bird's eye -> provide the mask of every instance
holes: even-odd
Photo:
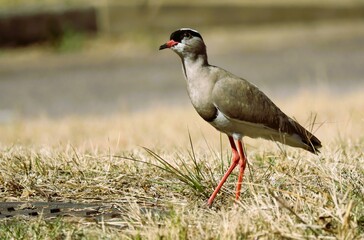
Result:
[[[187,38],[190,39],[192,37],[191,33],[187,32],[185,32],[183,36],[185,37],[183,38]]]

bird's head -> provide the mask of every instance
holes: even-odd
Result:
[[[171,34],[170,39],[168,42],[160,46],[159,50],[163,50],[164,49],[169,48],[175,52],[182,57],[186,57],[188,55],[193,55],[206,54],[206,47],[200,33],[195,30],[188,28],[182,28],[178,30],[177,30]]]

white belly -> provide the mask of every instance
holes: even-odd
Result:
[[[210,122],[210,124],[220,131],[225,133],[230,136],[232,136],[235,140],[239,140],[246,136],[253,138],[263,138],[269,140],[273,140],[296,147],[301,147],[305,146],[300,137],[296,134],[292,135],[284,134],[276,130],[270,128],[262,124],[257,124],[249,122],[232,119],[228,118],[222,113],[218,109],[218,114],[214,121]]]

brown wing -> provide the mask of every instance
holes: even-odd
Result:
[[[212,94],[212,100],[217,108],[228,117],[234,119],[242,121],[261,124],[277,131],[291,135],[296,134],[301,138],[302,142],[306,144],[309,151],[316,152],[321,145],[320,141],[312,134],[295,121],[282,112],[269,98],[254,85],[243,79],[232,76],[218,80],[215,85]]]

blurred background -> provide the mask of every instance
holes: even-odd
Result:
[[[274,99],[283,99],[305,91],[332,93],[338,96],[364,90],[364,0],[294,0],[224,1],[130,0],[115,1],[57,0],[0,0],[0,123],[12,121],[18,118],[33,118],[41,116],[57,118],[73,115],[100,115],[141,110],[155,106],[181,106],[189,104],[179,58],[170,51],[158,51],[159,46],[167,41],[171,32],[182,27],[190,27],[200,31],[207,45],[210,64],[217,65],[251,81]]]

